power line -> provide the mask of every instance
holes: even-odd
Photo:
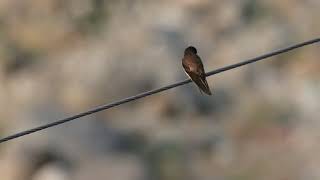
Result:
[[[190,78],[182,81],[166,86],[153,90],[149,91],[120,100],[112,103],[99,106],[85,112],[80,113],[76,115],[68,117],[64,119],[58,120],[54,122],[40,126],[11,135],[0,139],[0,143],[1,143],[21,137],[30,134],[49,128],[55,126],[86,116],[96,113],[100,111],[106,110],[111,108],[117,106],[148,96],[183,85],[191,82]],[[246,60],[242,62],[223,67],[206,73],[206,76],[210,76],[216,74],[236,68],[268,58],[274,56],[293,50],[304,46],[313,44],[319,42],[320,38],[315,39],[311,40],[294,45],[262,55],[251,59]]]

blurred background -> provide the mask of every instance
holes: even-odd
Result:
[[[213,96],[202,96],[193,84],[186,85],[102,112],[56,127],[17,139],[0,145],[0,171],[2,180],[75,180],[98,179],[127,180],[255,180],[320,179],[320,132],[320,77],[319,45],[313,45],[264,61],[209,77],[208,81],[213,91]],[[0,0],[0,133],[1,137],[72,115],[96,106],[159,87],[187,78],[183,71],[181,64],[184,49],[189,45],[196,46],[207,71],[260,55],[273,50],[317,37],[320,31],[320,1],[316,0],[228,0],[224,1],[198,0],[165,0],[157,1],[135,0]]]

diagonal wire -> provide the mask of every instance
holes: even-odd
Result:
[[[21,137],[30,134],[49,128],[55,126],[86,116],[96,113],[100,111],[106,110],[111,108],[117,106],[148,96],[180,86],[191,82],[190,78],[182,81],[153,90],[129,97],[123,99],[112,103],[99,106],[85,112],[59,120],[55,121],[51,123],[40,126],[11,135],[0,139],[0,143],[1,143]],[[311,40],[293,45],[286,48],[281,49],[250,59],[234,64],[223,67],[206,73],[206,76],[210,76],[216,74],[236,68],[268,58],[274,56],[293,50],[305,46],[320,42],[320,37],[315,39]]]

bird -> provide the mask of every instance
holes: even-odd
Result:
[[[197,53],[197,49],[195,47],[191,46],[190,46],[186,48],[184,52],[184,56],[182,60],[182,65],[184,69],[185,72],[189,77],[198,87],[201,93],[203,92],[208,95],[212,95],[211,91],[206,79],[206,76],[202,61],[201,60]]]

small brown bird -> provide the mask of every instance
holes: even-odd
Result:
[[[187,47],[184,52],[184,57],[182,60],[182,64],[184,69],[186,73],[190,78],[198,87],[200,91],[205,93],[208,95],[212,95],[210,88],[206,80],[206,78],[204,68],[201,59],[197,54],[197,51],[195,47],[191,46]]]

